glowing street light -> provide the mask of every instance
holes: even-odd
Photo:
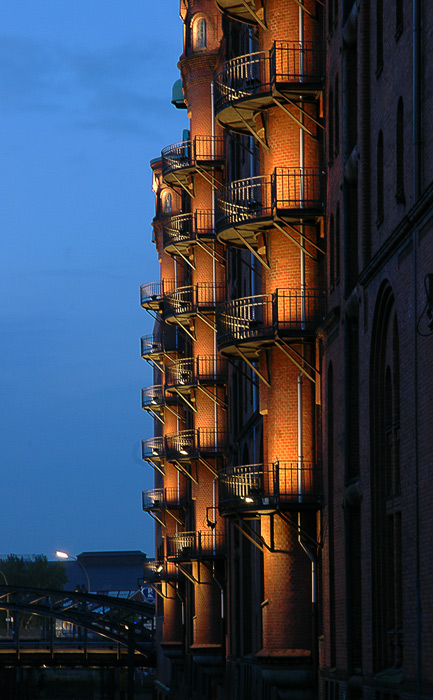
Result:
[[[71,559],[77,562],[81,567],[86,575],[88,587],[88,592],[90,592],[90,581],[88,573],[86,569],[79,559],[63,551],[57,550],[56,552],[56,556],[60,559]]]

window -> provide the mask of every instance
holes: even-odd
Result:
[[[167,192],[164,198],[163,205],[163,210],[164,214],[171,214],[172,212],[172,194],[169,192]]]
[[[383,0],[377,0],[376,11],[376,73],[377,77],[382,71],[383,67]]]
[[[395,36],[396,42],[401,35],[403,31],[403,0],[396,0],[396,25]]]
[[[373,655],[375,672],[390,668],[399,668],[403,665],[402,529],[400,458],[400,369],[398,324],[394,298],[391,288],[386,282],[379,295],[373,325],[371,356],[370,393],[370,407],[372,520],[373,624]]]
[[[334,150],[334,100],[332,87],[329,93],[328,104],[328,134],[329,138],[328,159],[329,164],[332,164],[333,160]]]
[[[339,152],[339,136],[340,138],[339,131],[339,85],[338,74],[335,81],[335,91],[334,124],[334,151],[336,156]]]
[[[402,99],[400,96],[398,103],[397,110],[396,133],[396,199],[398,203],[405,204],[404,183],[404,108]]]
[[[205,18],[201,17],[194,21],[193,27],[194,47],[195,51],[206,48],[207,44],[207,24]]]
[[[383,135],[381,130],[378,135],[377,148],[377,215],[376,224],[379,225],[382,223],[384,216],[384,165],[383,142]]]

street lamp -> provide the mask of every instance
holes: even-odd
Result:
[[[65,552],[57,550],[56,552],[56,556],[61,559],[71,559],[77,562],[81,567],[86,575],[88,588],[88,592],[90,592],[90,582],[88,573],[86,569],[79,559]]]

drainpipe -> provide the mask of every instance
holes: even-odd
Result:
[[[417,323],[417,313],[414,313],[414,416],[415,438],[415,495],[416,501],[415,505],[416,551],[416,617],[416,698],[421,698],[422,668],[422,624],[420,570],[420,523],[419,500],[419,459],[418,436],[418,358],[417,348],[418,344]],[[413,0],[413,152],[413,178],[414,204],[419,200],[421,193],[421,0]],[[418,236],[415,228],[412,235],[413,257],[413,281],[414,309],[417,310],[417,252]]]
[[[318,655],[317,642],[318,638],[317,613],[317,558],[306,546],[303,542],[301,536],[301,513],[298,511],[298,542],[310,560],[311,564],[311,599],[312,631],[312,656],[314,679],[316,684],[316,672],[318,661]]]
[[[302,379],[302,372],[299,372],[298,377],[298,466],[297,470],[298,488],[298,502],[302,503],[302,487],[303,465],[303,417],[302,412],[303,408],[302,399],[302,388],[303,384]]]

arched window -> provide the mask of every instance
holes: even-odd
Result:
[[[332,213],[330,217],[329,232],[329,285],[330,289],[334,289],[335,271],[335,235],[334,220],[334,216]]]
[[[404,109],[402,97],[400,97],[398,103],[397,110],[396,133],[396,198],[398,203],[405,203],[404,184]]]
[[[381,130],[378,135],[377,148],[377,217],[376,222],[378,226],[382,223],[384,216],[384,164],[383,141],[383,135]]]
[[[328,157],[329,164],[332,164],[333,160],[334,152],[334,100],[332,87],[329,92],[328,105],[328,136],[329,140]]]
[[[163,210],[164,214],[171,214],[172,212],[172,196],[171,192],[167,192],[165,195],[163,202]]]
[[[340,139],[339,130],[339,80],[337,74],[335,82],[335,93],[334,124],[334,135],[335,133],[334,142],[334,150],[336,156],[339,151],[339,137]]]
[[[383,68],[383,0],[377,0],[376,11],[376,75],[380,74]]]
[[[379,294],[373,324],[370,363],[370,417],[371,461],[372,538],[373,605],[373,647],[374,669],[376,673],[389,668],[400,668],[403,662],[402,569],[402,515],[400,498],[400,369],[398,325],[394,297],[391,287],[386,282]]]
[[[206,48],[207,44],[207,25],[205,17],[199,17],[194,23],[193,27],[194,47],[194,51]]]

